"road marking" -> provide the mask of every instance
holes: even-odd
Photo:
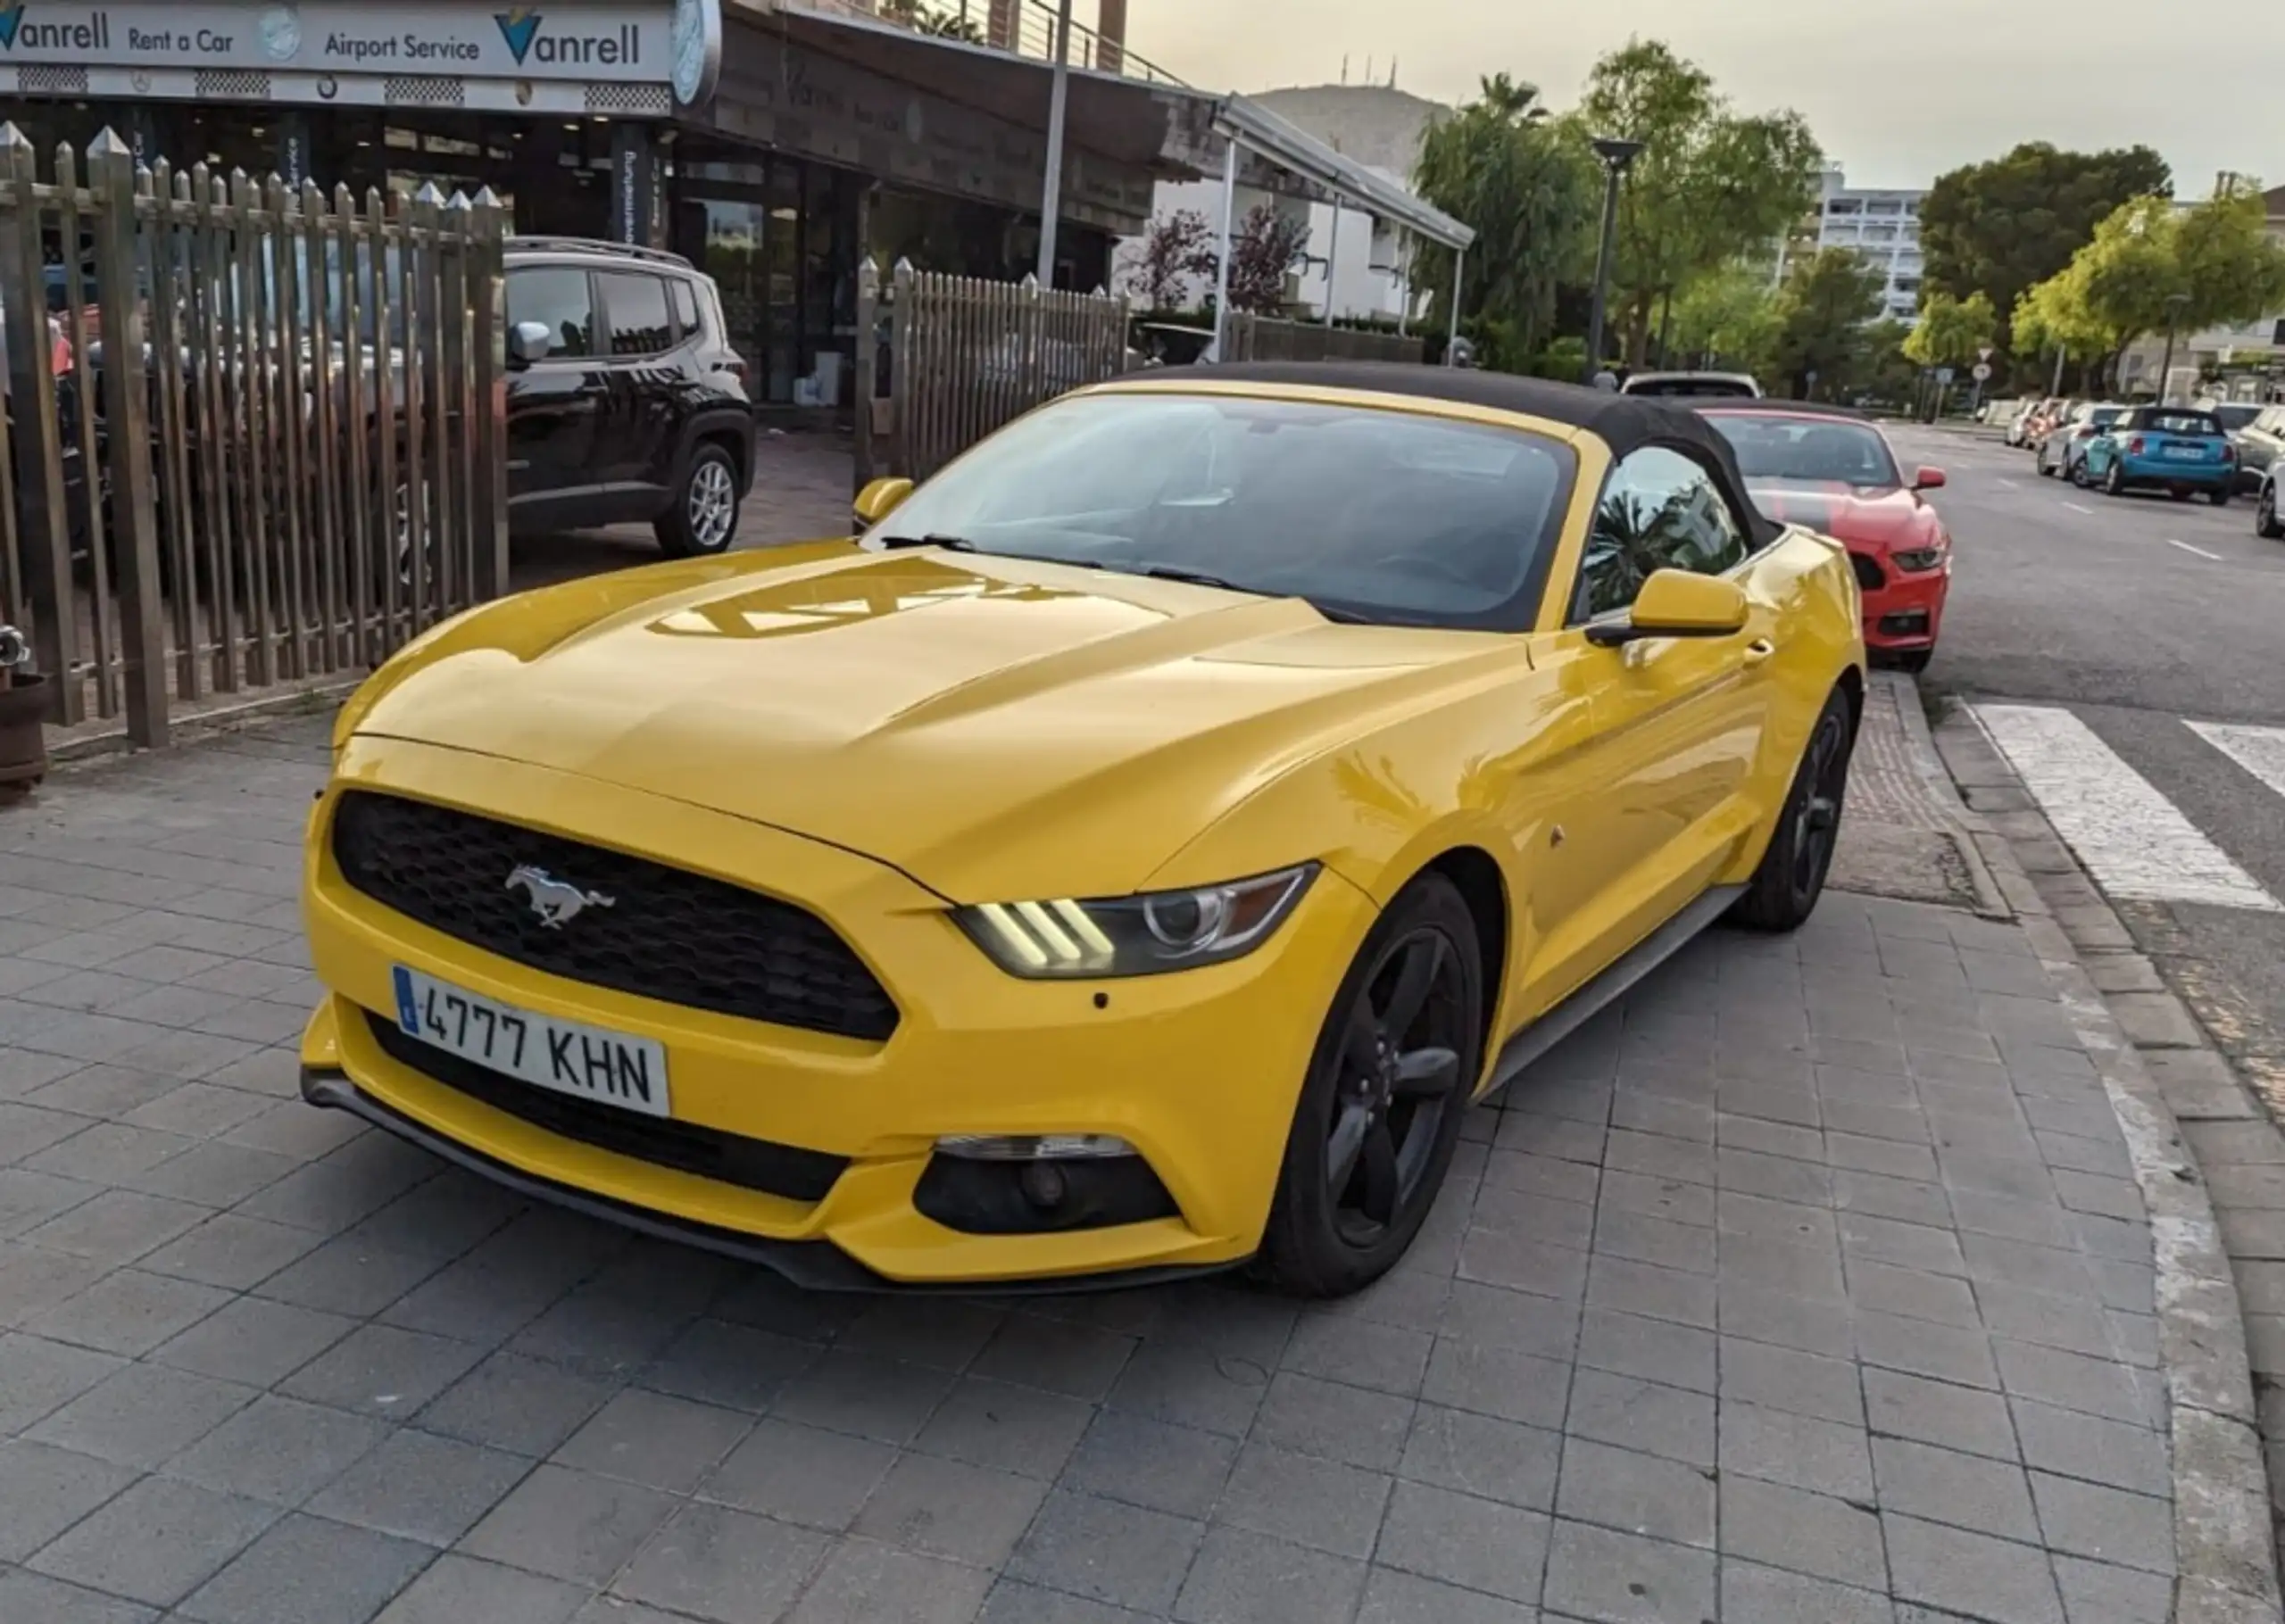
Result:
[[[2056,830],[2105,891],[2122,899],[2198,903],[2264,912],[2285,911],[2274,898],[2191,824],[2165,796],[2134,771],[2072,711],[2055,708],[1995,705],[1974,707],[1974,714],[2024,782]]]
[[[2065,501],[2062,505],[2073,511],[2084,515],[2091,515],[2094,510],[2090,508],[2070,501]]]
[[[2185,551],[2213,561],[2225,561],[2223,556],[2174,538],[2166,538],[2168,544]]]
[[[2189,722],[2189,728],[2281,796],[2285,796],[2285,728],[2254,725]]]
[[[2016,490],[2021,488],[2021,482],[2013,478],[2001,477],[1997,482],[2002,489]]]

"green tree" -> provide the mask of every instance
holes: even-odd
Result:
[[[1921,211],[1926,289],[1963,301],[1981,292],[1997,312],[2011,313],[2032,287],[2062,272],[2106,216],[2133,197],[2169,193],[2172,175],[2159,154],[2144,145],[2086,154],[2060,149],[2048,143],[2027,143],[1994,160],[1939,176]]]
[[[1823,157],[1804,120],[1791,110],[1750,117],[1735,114],[1708,72],[1659,42],[1636,39],[1596,62],[1572,123],[1581,137],[1616,137],[1643,143],[1622,186],[1615,257],[1613,309],[1631,366],[1642,364],[1658,303],[1728,261],[1753,253],[1778,238],[1808,208]]]
[[[1980,359],[1980,350],[1996,344],[1997,314],[1989,298],[1980,291],[1961,301],[1944,292],[1932,294],[1924,300],[1917,320],[1900,347],[1904,355],[1921,367],[1966,367]]]
[[[2240,180],[2224,187],[2208,201],[2183,209],[2157,195],[2131,199],[2102,221],[2052,293],[2053,330],[2106,336],[2113,358],[2139,338],[2171,327],[2182,334],[2251,320],[2285,303],[2285,249],[2267,235],[2264,202],[2256,185]]]
[[[2265,201],[2258,183],[2239,177],[2220,189],[2215,196],[2181,213],[2175,222],[2174,243],[2179,275],[2189,302],[2183,318],[2191,329],[2238,325],[2272,313],[2285,304],[2285,248],[2268,234]]]
[[[2116,333],[2098,318],[2088,305],[2084,266],[2076,258],[2071,267],[2035,286],[2018,300],[2012,315],[2013,352],[2020,358],[2041,363],[2040,377],[2045,377],[2044,366],[2058,351],[2066,361],[2076,360],[2082,368],[2110,356],[2122,347]]]
[[[1859,388],[1872,356],[1867,326],[1882,310],[1886,277],[1852,249],[1832,246],[1792,264],[1780,295],[1774,356],[1777,374],[1790,381],[1796,399],[1843,399]]]
[[[1491,340],[1478,359],[1486,367],[1521,371],[1546,340],[1553,318],[1558,284],[1582,279],[1590,266],[1600,191],[1591,156],[1564,127],[1549,120],[1537,88],[1499,74],[1483,79],[1478,99],[1424,131],[1413,180],[1418,195],[1478,233],[1463,267],[1462,312]],[[1412,280],[1434,291],[1431,330],[1447,321],[1452,278],[1451,250],[1416,241],[1411,265]]]
[[[1751,261],[1737,260],[1693,279],[1675,298],[1672,311],[1672,350],[1686,364],[1732,368],[1758,373],[1767,367],[1779,325],[1779,287],[1769,266]]]

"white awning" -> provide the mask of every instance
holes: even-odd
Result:
[[[1475,241],[1475,232],[1380,174],[1359,164],[1279,116],[1240,95],[1223,98],[1217,107],[1213,126],[1220,135],[1384,221],[1396,224],[1422,237],[1456,250],[1467,250]]]

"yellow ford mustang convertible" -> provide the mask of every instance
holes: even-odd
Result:
[[[1717,916],[1782,932],[1816,906],[1832,853],[1864,682],[1857,585],[1838,544],[1756,513],[1721,438],[1686,409],[1479,372],[1319,365],[1167,371],[1069,394],[994,435],[919,488],[883,481],[859,498],[863,538],[639,568],[481,607],[407,648],[345,708],[306,860],[307,925],[327,998],[303,1040],[303,1090],[521,1190],[749,1258],[818,1286],[1067,1288],[1252,1263],[1288,1290],[1336,1296],[1369,1283],[1404,1254],[1444,1181],[1466,1109]]]

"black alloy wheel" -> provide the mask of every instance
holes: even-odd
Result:
[[[1455,1106],[1461,1064],[1454,1018],[1466,997],[1455,946],[1431,924],[1421,927],[1385,949],[1360,996],[1352,999],[1339,1063],[1338,1094],[1325,1153],[1326,1188],[1332,1198],[1335,1227],[1351,1247],[1368,1247],[1386,1235],[1402,1210],[1417,1201],[1431,1164],[1443,1114]]]
[[[1729,918],[1744,928],[1772,932],[1791,932],[1807,920],[1819,901],[1832,862],[1845,799],[1855,733],[1851,706],[1838,689],[1830,695],[1816,721],[1765,853],[1746,891],[1730,911]]]
[[[2257,497],[2255,518],[2256,534],[2264,539],[2276,539],[2285,535],[2285,526],[2280,526],[2275,485],[2264,478]]]
[[[1335,998],[1302,1089],[1257,1269],[1273,1283],[1301,1296],[1335,1297],[1358,1290],[1385,1272],[1412,1243],[1442,1188],[1480,1069],[1484,992],[1474,919],[1450,882],[1431,874],[1408,886],[1375,926]]]

